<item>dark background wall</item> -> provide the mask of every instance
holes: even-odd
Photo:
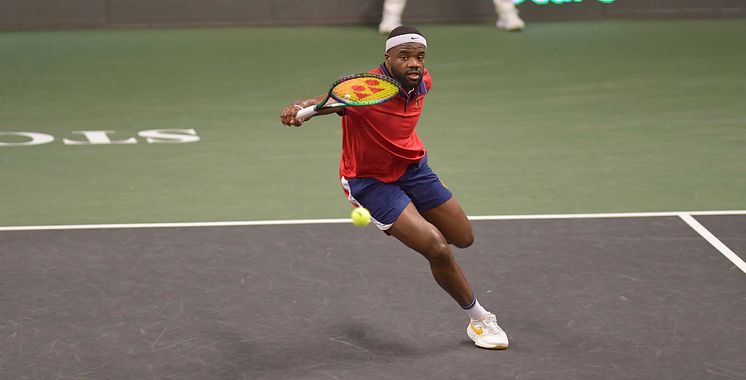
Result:
[[[383,0],[0,0],[0,29],[70,28],[191,25],[230,25],[373,24],[379,21]],[[529,21],[564,19],[735,17],[746,17],[746,0],[617,0],[610,4],[597,0],[526,0],[518,6],[523,17]],[[410,0],[404,15],[405,22],[450,22],[491,20],[495,17],[492,2],[488,0]]]

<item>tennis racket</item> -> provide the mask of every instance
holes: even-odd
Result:
[[[317,105],[306,107],[299,110],[296,115],[297,119],[302,120],[306,119],[324,109],[349,106],[368,106],[382,103],[392,99],[400,92],[401,88],[398,82],[391,78],[385,76],[374,74],[366,73],[364,74],[358,74],[342,77],[333,83],[325,99]],[[332,98],[335,102],[329,103]]]

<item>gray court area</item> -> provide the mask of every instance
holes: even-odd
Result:
[[[482,304],[496,312],[512,343],[507,351],[478,350],[465,335],[466,316],[435,284],[424,259],[371,227],[361,229],[342,224],[270,226],[63,230],[0,232],[0,371],[3,379],[556,379],[746,379],[746,275],[676,216],[646,218],[474,221],[476,244],[456,253]],[[696,217],[742,258],[745,252],[746,216]]]

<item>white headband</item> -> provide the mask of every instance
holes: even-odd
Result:
[[[421,35],[413,33],[405,34],[396,36],[389,38],[386,42],[386,51],[388,51],[392,48],[399,45],[412,42],[422,44],[427,48],[427,43],[425,38]]]

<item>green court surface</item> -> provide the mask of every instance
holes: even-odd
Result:
[[[20,143],[28,140],[6,132],[34,132],[55,136],[53,143],[31,146],[0,146],[0,226],[24,225],[339,218],[349,215],[350,206],[343,197],[337,178],[340,143],[339,117],[316,118],[298,130],[279,125],[280,108],[297,99],[321,94],[337,76],[371,69],[382,61],[384,39],[370,27],[266,27],[240,28],[26,32],[0,32],[0,133],[0,143]],[[730,210],[746,208],[746,24],[740,20],[532,23],[524,33],[500,33],[490,25],[420,25],[429,42],[428,65],[434,79],[418,129],[430,153],[430,162],[470,215],[560,213]],[[194,129],[201,141],[181,144],[148,144],[137,132],[155,129]],[[135,137],[137,144],[107,145],[65,145],[63,139],[81,140],[80,131],[107,130],[114,141]]]

